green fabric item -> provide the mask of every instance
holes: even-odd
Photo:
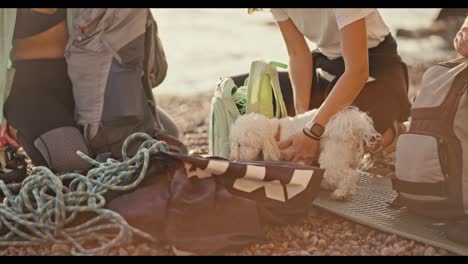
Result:
[[[247,86],[240,86],[233,94],[233,99],[241,115],[242,115],[246,113],[247,97]]]
[[[284,64],[280,64],[276,62],[268,63],[265,61],[256,61],[252,63],[248,80],[246,113],[259,113],[264,115],[269,118],[282,118],[288,115],[280,87],[276,66],[280,65],[284,68]]]
[[[221,157],[229,159],[230,155],[229,136],[231,126],[239,116],[248,113],[260,113],[270,118],[276,117],[281,118],[287,116],[287,112],[280,88],[276,67],[287,67],[286,65],[275,62],[270,63],[263,61],[256,61],[252,63],[249,77],[245,81],[244,86],[237,87],[232,79],[228,78],[221,79],[218,84],[211,102],[209,133],[209,155]]]
[[[14,76],[14,70],[11,66],[10,53],[12,49],[13,37],[14,30],[15,26],[17,9],[15,8],[2,8],[0,11],[0,122],[3,122],[3,107],[6,100],[9,94]],[[73,31],[73,21],[79,13],[79,9],[75,8],[67,9],[67,21],[69,33]]]
[[[230,155],[229,138],[229,134],[231,126],[240,115],[240,113],[233,99],[233,95],[236,91],[237,87],[232,79],[228,78],[224,78],[219,81],[213,98],[212,99],[210,113],[209,136],[209,155],[212,155],[229,159]]]

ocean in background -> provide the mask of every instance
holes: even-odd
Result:
[[[252,61],[257,60],[274,60],[287,63],[287,54],[281,35],[268,11],[257,12],[252,15],[248,15],[245,8],[240,9],[224,8],[199,9],[195,8],[185,9],[176,9],[160,8],[151,10],[158,23],[161,37],[165,50],[169,66],[167,78],[156,90],[156,94],[188,94],[204,92],[213,90],[219,78],[248,72]],[[409,64],[446,58],[448,51],[443,48],[444,42],[440,37],[436,36],[420,40],[398,39],[398,49],[405,62]],[[414,29],[430,25],[440,9],[379,9],[385,21],[394,34],[397,28]]]

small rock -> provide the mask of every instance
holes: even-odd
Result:
[[[360,247],[358,246],[352,246],[351,248],[351,252],[356,253],[360,251]]]
[[[385,235],[380,233],[379,232],[376,236],[376,240],[380,241],[384,241],[385,237]]]
[[[327,247],[327,243],[324,239],[320,239],[318,242],[318,247],[321,248],[325,248]]]
[[[313,236],[311,240],[310,241],[311,245],[313,246],[317,245],[318,241],[319,240],[317,236]]]
[[[130,244],[127,248],[128,254],[132,256],[136,256],[137,254],[136,255],[137,251],[137,248],[135,246],[131,245]]]
[[[291,241],[293,242],[289,243],[289,246],[295,249],[297,249],[301,248],[297,241]]]
[[[56,243],[58,244],[54,244],[51,248],[51,254],[55,256],[61,256],[70,255],[71,253],[71,248],[69,245],[60,243]]]
[[[431,256],[435,254],[436,252],[434,248],[432,247],[427,247],[424,251],[423,255],[426,256]]]
[[[26,255],[29,256],[36,256],[37,254],[37,252],[32,248],[28,247],[26,250]]]
[[[366,228],[364,226],[360,225],[356,225],[355,229],[357,233],[362,234],[364,234],[366,232]]]
[[[409,253],[410,251],[408,246],[402,247],[396,246],[395,249],[395,254],[398,256],[410,255]]]
[[[18,251],[18,256],[26,256],[26,249],[24,248],[19,248]]]
[[[18,249],[14,247],[10,246],[7,249],[7,254],[10,256],[18,256]]]
[[[413,250],[414,254],[417,256],[422,256],[424,252],[424,247],[420,246],[418,246],[414,249]]]
[[[311,253],[313,253],[317,251],[317,248],[313,247],[309,247],[308,249],[307,247],[307,251]]]
[[[128,256],[128,251],[127,250],[123,248],[119,248],[118,253],[119,251],[119,256]]]
[[[299,228],[295,229],[292,230],[294,231],[292,231],[295,236],[299,238],[303,238],[305,231]]]
[[[261,256],[265,255],[263,251],[259,249],[254,251],[253,255],[257,255]]]
[[[385,247],[381,250],[381,254],[384,256],[390,256],[394,255],[394,251],[392,247]]]
[[[384,244],[387,245],[391,244],[392,243],[397,239],[395,235],[390,235],[392,236],[389,236],[385,239]]]
[[[439,249],[439,253],[442,255],[449,255],[449,252],[447,250],[443,249]]]
[[[137,255],[144,256],[148,256],[153,255],[157,252],[153,252],[154,250],[147,244],[143,244],[138,247],[138,252],[139,254]]]

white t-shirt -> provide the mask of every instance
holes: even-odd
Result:
[[[311,41],[316,43],[318,50],[330,59],[333,59],[342,56],[340,36],[340,30],[346,26],[360,19],[365,18],[368,38],[368,48],[372,48],[381,43],[390,32],[389,28],[385,24],[377,9],[353,9],[347,8],[339,9],[315,8],[289,9],[271,8],[270,11],[277,22],[285,21],[290,18],[301,33]]]

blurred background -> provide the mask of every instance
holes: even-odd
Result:
[[[274,60],[287,63],[287,55],[281,34],[277,28],[268,9],[248,16],[246,8],[231,9],[225,8],[197,9],[162,9],[151,9],[158,23],[161,37],[169,64],[169,69],[167,78],[161,86],[156,89],[157,94],[178,95],[189,95],[193,93],[209,92],[213,90],[220,77],[226,77],[250,71],[250,62],[256,60]],[[379,9],[380,13],[391,30],[393,35],[397,37],[399,51],[404,60],[409,66],[426,65],[457,56],[453,50],[452,39],[459,28],[458,24],[433,24],[442,9]]]

